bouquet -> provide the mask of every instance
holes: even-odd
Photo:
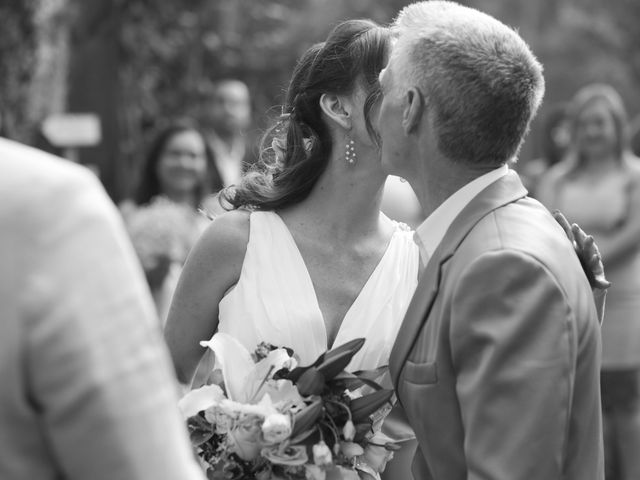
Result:
[[[137,208],[125,216],[125,223],[132,243],[147,277],[148,282],[152,290],[160,287],[166,276],[172,263],[183,264],[197,237],[196,214],[189,208],[171,201],[162,197],[156,197],[150,204]]]
[[[210,479],[257,480],[299,480],[359,479],[362,471],[376,479],[397,447],[378,429],[390,408],[393,391],[381,388],[375,379],[384,373],[386,366],[370,371],[348,373],[343,370],[364,343],[364,339],[356,339],[322,354],[309,366],[298,366],[294,351],[261,343],[252,355],[233,337],[219,332],[209,341],[200,343],[212,349],[216,358],[216,367],[211,376],[213,383],[191,391],[181,399],[179,405],[186,419],[192,443]]]

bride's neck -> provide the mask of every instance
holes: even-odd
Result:
[[[322,222],[323,227],[336,236],[344,238],[370,234],[378,229],[380,218],[380,209],[385,178],[383,174],[354,166],[336,166],[330,163],[327,169],[321,176],[309,195],[304,201],[297,205],[288,209],[292,213],[303,215],[310,220]]]

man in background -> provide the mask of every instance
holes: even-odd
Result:
[[[104,479],[115,480],[204,479],[187,438],[186,426],[177,409],[177,392],[173,372],[145,279],[114,206],[93,174],[84,168],[11,141],[0,139],[0,273],[0,444],[0,476],[3,480],[26,479]]]
[[[251,113],[250,94],[247,85],[240,80],[232,79],[224,79],[215,83],[212,88],[209,100],[205,103],[206,107],[204,114],[204,128],[214,154],[215,164],[222,188],[239,182],[242,174],[248,165],[252,163],[253,145],[248,139],[247,133],[251,123]]]

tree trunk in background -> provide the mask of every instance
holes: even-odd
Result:
[[[69,0],[15,0],[3,2],[0,6],[0,131],[3,136],[49,149],[40,133],[40,128],[44,119],[51,114],[65,111],[67,96],[67,79],[69,59],[69,28],[73,15]]]
[[[78,12],[72,33],[71,60],[69,82],[68,111],[78,113],[94,113],[100,118],[102,138],[98,145],[79,149],[79,161],[95,170],[112,198],[117,201],[122,198],[125,185],[124,177],[126,172],[122,165],[122,158],[119,154],[118,128],[119,70],[118,46],[119,20],[122,2],[109,0],[76,0]]]

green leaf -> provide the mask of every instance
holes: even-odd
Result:
[[[326,361],[330,361],[333,357],[337,356],[341,356],[345,351],[353,351],[352,356],[356,353],[361,349],[364,344],[365,340],[364,338],[356,338],[346,343],[325,352],[318,357],[310,366],[318,367]]]
[[[308,370],[314,366],[310,365],[311,366],[297,367],[289,372],[285,372],[280,375],[279,374],[279,378],[291,380],[295,385],[300,377]]]
[[[388,371],[388,365],[384,365],[375,369],[365,370],[361,370],[352,373],[359,378],[365,379],[374,380],[374,381],[378,379]]]
[[[212,438],[214,434],[213,425],[209,424],[201,415],[196,415],[191,417],[187,421],[187,426],[191,443],[195,446],[198,446]]]
[[[207,432],[198,430],[200,431],[190,431],[189,434],[190,440],[192,445],[196,447],[210,440],[213,436],[213,432]]]
[[[352,357],[356,353],[361,349],[365,342],[365,338],[357,338],[330,350],[325,353],[323,361],[329,361],[333,357],[342,355],[343,352],[347,351],[351,352]]]
[[[356,423],[355,425],[356,433],[353,441],[360,444],[364,441],[368,434],[372,433],[372,421],[368,418],[362,423]]]
[[[326,379],[331,379],[344,370],[349,363],[356,352],[347,350],[340,353],[338,355],[326,356],[323,362],[315,368],[323,373]]]
[[[293,415],[293,425],[291,437],[295,437],[312,428],[323,412],[322,400],[318,398],[302,410]]]
[[[393,390],[383,389],[372,393],[359,398],[353,399],[350,403],[349,407],[351,411],[353,420],[356,423],[365,419],[381,407],[390,400],[394,393]]]
[[[325,374],[314,367],[311,367],[303,373],[295,384],[299,392],[302,396],[319,395],[323,392],[326,384],[325,379]]]
[[[308,445],[312,445],[316,443],[320,440],[320,436],[318,428],[314,427],[304,431],[294,437],[290,437],[290,444],[294,445],[299,444]]]
[[[375,391],[383,389],[383,387],[376,382],[365,377],[361,378],[353,374],[343,371],[337,375],[329,382],[330,386],[339,386],[350,391],[353,391],[365,385],[369,386],[371,388]]]
[[[317,368],[324,364],[324,369],[326,369],[325,375],[327,378],[332,378],[344,368],[344,367],[334,374],[334,362],[340,358],[344,358],[343,356],[346,352],[350,352],[351,357],[364,346],[365,338],[357,338],[324,353],[317,357],[317,358],[311,365],[296,367],[287,374],[280,377],[291,380],[295,384],[305,372],[311,368]],[[327,372],[331,374],[331,377],[327,376]],[[344,366],[346,367],[348,361]]]

